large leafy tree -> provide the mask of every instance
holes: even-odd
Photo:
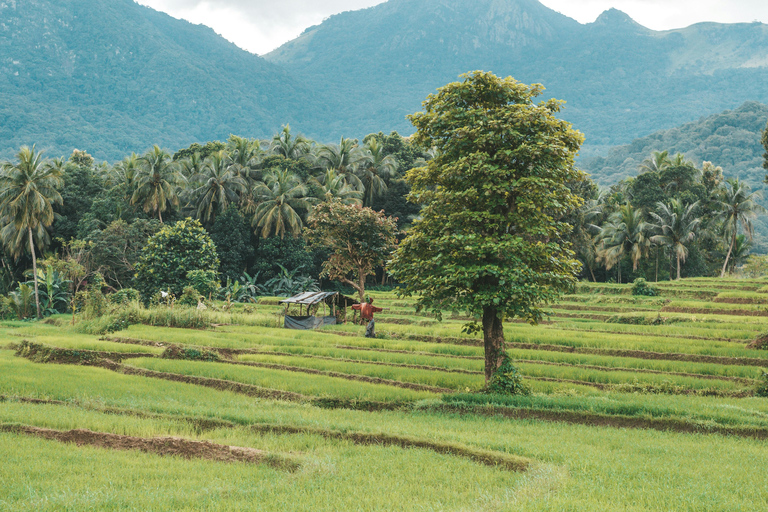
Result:
[[[31,255],[33,264],[34,290],[38,318],[41,317],[38,283],[37,261],[35,251],[35,239],[40,249],[50,240],[46,229],[54,222],[53,204],[61,204],[62,199],[58,189],[62,184],[60,167],[43,158],[40,151],[24,146],[17,155],[17,162],[4,162],[0,170],[0,218],[3,224],[0,236],[6,249],[13,257],[18,258],[27,247]]]
[[[171,155],[156,145],[138,160],[139,165],[134,182],[135,189],[131,198],[131,204],[140,204],[146,213],[157,215],[162,224],[162,213],[179,205],[178,188],[186,181],[176,162],[171,161]]]
[[[218,272],[220,263],[214,244],[207,232],[197,220],[187,219],[166,226],[148,240],[142,249],[139,260],[136,264],[136,286],[146,302],[153,294],[161,290],[171,292],[179,296],[188,282],[187,273],[193,270],[201,270]]]
[[[273,234],[282,238],[287,234],[294,236],[300,235],[303,225],[302,218],[298,211],[310,209],[312,198],[308,198],[308,190],[305,184],[295,175],[287,171],[276,171],[267,175],[264,183],[257,183],[252,190],[252,195],[256,206],[253,212],[252,224],[256,229],[257,234],[265,238]]]
[[[503,361],[504,347],[503,319],[517,316],[535,323],[543,317],[542,306],[557,300],[561,292],[570,289],[581,267],[566,239],[572,227],[558,219],[581,202],[565,184],[583,177],[574,167],[574,158],[584,137],[555,116],[563,104],[553,99],[535,103],[534,99],[544,91],[542,85],[525,85],[511,78],[502,79],[492,74],[477,71],[462,76],[463,81],[447,84],[423,103],[424,110],[409,117],[417,129],[414,140],[421,147],[436,147],[436,156],[423,167],[410,170],[406,176],[413,189],[409,199],[423,205],[420,217],[397,251],[389,267],[391,273],[405,285],[404,294],[418,294],[417,304],[439,316],[444,309],[464,309],[482,321],[485,350],[485,376],[488,381]]]
[[[655,243],[667,247],[671,253],[675,256],[677,265],[677,279],[681,279],[681,262],[685,262],[689,252],[688,244],[696,238],[701,224],[701,218],[697,216],[698,202],[688,205],[683,204],[680,200],[672,199],[669,204],[658,202],[656,212],[649,212],[655,222],[654,227],[659,234],[652,236],[651,240]]]
[[[720,277],[724,277],[726,272],[729,260],[736,244],[739,225],[751,240],[753,232],[752,223],[759,213],[765,213],[765,209],[756,202],[762,196],[757,192],[752,192],[748,184],[736,179],[728,179],[719,204],[721,211],[718,217],[723,222],[723,228],[729,248],[723,265]]]
[[[355,173],[359,166],[366,165],[371,161],[371,155],[358,145],[357,139],[350,139],[342,137],[339,144],[329,144],[318,148],[316,158],[316,164],[319,168],[327,170],[331,169],[335,170],[338,174],[343,175],[348,183],[357,190],[364,191],[364,184]]]
[[[310,247],[328,250],[330,257],[323,265],[323,275],[351,286],[357,291],[361,302],[365,299],[365,282],[367,277],[373,273],[377,266],[384,264],[396,245],[397,227],[396,219],[387,216],[382,212],[378,212],[355,205],[346,205],[339,201],[323,202],[315,207],[308,219],[305,236]]]

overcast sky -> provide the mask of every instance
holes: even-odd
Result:
[[[254,53],[263,54],[298,36],[305,28],[318,24],[325,18],[336,13],[368,7],[378,4],[383,0],[136,0],[140,3],[168,13],[175,17],[210,26],[218,33],[239,46]],[[644,26],[658,30],[683,27],[700,21],[735,22],[750,22],[755,20],[768,23],[768,0],[540,0],[546,5],[583,23],[592,22],[603,11],[612,7],[622,10]]]

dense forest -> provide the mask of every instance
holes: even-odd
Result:
[[[0,178],[0,208],[3,220],[2,293],[9,295],[4,306],[17,309],[31,297],[30,267],[35,266],[44,285],[45,309],[56,310],[73,306],[55,295],[64,280],[75,290],[128,290],[148,300],[165,289],[180,295],[190,281],[203,283],[196,288],[234,300],[248,300],[257,295],[284,295],[318,288],[329,255],[322,244],[307,244],[307,220],[320,204],[352,205],[390,217],[401,238],[419,215],[419,206],[408,201],[409,187],[403,175],[409,170],[420,166],[435,156],[434,149],[420,147],[396,133],[373,133],[361,140],[343,138],[336,144],[322,144],[296,134],[287,125],[269,141],[232,136],[227,140],[192,145],[173,154],[156,146],[142,155],[132,154],[114,165],[98,164],[88,153],[76,150],[67,158],[47,159],[34,148],[23,147],[16,158],[3,163]],[[766,210],[759,204],[760,194],[738,177],[726,176],[716,163],[706,162],[698,166],[681,154],[656,151],[641,161],[636,174],[602,190],[588,176],[567,186],[583,201],[562,219],[573,227],[572,247],[582,264],[582,280],[629,282],[639,278],[654,281],[693,276],[725,275],[744,263],[753,250],[754,223]],[[370,273],[371,284],[392,285],[384,260]],[[349,269],[343,266],[330,276],[342,281]],[[325,280],[323,287],[339,285]]]

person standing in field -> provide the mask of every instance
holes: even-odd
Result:
[[[368,320],[368,322],[365,333],[365,337],[370,338],[375,338],[375,328],[374,313],[383,311],[384,309],[373,306],[373,298],[368,297],[365,303],[352,305],[352,308],[360,311],[362,321]]]

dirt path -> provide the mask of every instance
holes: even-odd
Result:
[[[176,456],[188,459],[201,459],[225,462],[265,463],[282,469],[291,470],[299,469],[297,463],[269,455],[265,452],[257,449],[223,445],[205,441],[198,441],[177,437],[164,437],[146,438],[91,431],[86,429],[78,429],[63,431],[17,424],[0,424],[0,432],[23,434],[66,443],[73,443],[79,446],[85,445],[117,450],[135,450],[167,456]]]

